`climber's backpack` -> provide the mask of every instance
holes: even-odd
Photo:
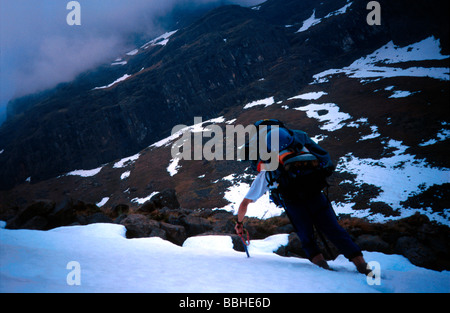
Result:
[[[285,129],[292,135],[294,135],[293,131],[286,127],[283,122],[276,119],[266,119],[258,121],[253,125],[256,127],[256,132],[239,150],[240,159],[243,161],[250,161],[251,167],[255,171],[259,172],[264,169],[264,164],[270,162],[270,160],[261,160],[260,155],[260,149],[264,149],[264,147],[260,147],[260,136],[266,136],[274,126]],[[263,140],[265,141],[265,137]]]
[[[249,159],[249,154],[250,148],[256,148],[251,145],[258,145],[260,134],[267,135],[271,127],[275,126],[286,129],[294,138],[293,142],[287,147],[278,153],[279,165],[275,171],[266,171],[266,177],[270,190],[270,196],[275,205],[283,206],[283,197],[302,197],[319,192],[328,185],[326,178],[332,174],[335,168],[330,159],[328,152],[316,144],[310,143],[308,147],[304,146],[306,142],[301,142],[301,140],[308,136],[303,132],[287,128],[281,121],[273,119],[260,120],[254,124],[257,127],[258,133],[246,143],[243,148],[244,155],[243,159],[250,160],[252,169],[259,172],[264,169],[264,163],[269,162],[260,160],[259,155],[255,158]],[[268,127],[262,133],[261,130],[263,126]]]

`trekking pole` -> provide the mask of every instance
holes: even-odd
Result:
[[[248,232],[244,227],[243,232],[247,234],[247,239],[244,238],[243,235],[239,234],[238,235],[243,243],[244,249],[248,258],[250,258],[250,257],[247,246],[250,245],[249,234]]]

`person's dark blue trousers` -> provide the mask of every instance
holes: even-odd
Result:
[[[325,234],[328,239],[335,245],[344,256],[350,260],[357,256],[362,255],[361,250],[353,241],[347,232],[339,225],[333,209],[330,203],[323,193],[322,193],[305,198],[293,200],[285,200],[285,209],[292,223],[295,227],[303,248],[309,259],[311,259],[321,253],[314,239],[314,226]]]

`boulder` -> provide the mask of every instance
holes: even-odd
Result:
[[[156,210],[156,208],[154,203],[151,199],[147,201],[142,205],[142,206],[137,209],[137,212],[142,213],[150,213]]]
[[[42,216],[34,216],[23,224],[21,227],[22,229],[39,230],[46,230],[49,222],[48,222],[47,218],[46,218]]]
[[[102,223],[114,223],[112,219],[104,214],[105,213],[97,212],[87,217],[87,224]]]
[[[155,228],[157,227],[153,228],[148,236],[149,237],[158,237],[165,240],[168,240],[166,231],[165,230],[161,228]]]
[[[177,209],[181,208],[176,195],[176,191],[173,189],[167,189],[155,195],[151,198],[156,208],[160,208],[167,207],[170,209]]]
[[[233,233],[236,231],[234,230],[236,218],[233,214],[233,213],[223,210],[217,210],[212,212],[210,219],[212,222],[212,227],[213,227],[212,231],[219,233]]]
[[[389,244],[384,241],[380,236],[374,235],[365,234],[358,237],[355,242],[362,250],[372,251],[376,251],[386,253],[390,253],[391,251]]]
[[[233,245],[233,249],[240,252],[244,252],[244,245],[241,239],[237,234],[232,234],[231,237]]]
[[[181,218],[179,220],[182,226],[186,227],[186,232],[188,236],[195,236],[209,231],[212,230],[213,226],[212,222],[208,219],[197,216],[188,215]]]
[[[156,194],[148,201],[141,207],[141,210],[150,212],[156,209],[162,209],[160,208],[166,207],[170,209],[175,210],[180,208],[180,205],[177,198],[176,193],[174,189],[166,189]]]
[[[299,257],[306,258],[306,255],[303,250],[301,242],[295,232],[293,232],[289,234],[288,239],[288,243],[286,246],[282,246],[275,251],[276,254],[283,256],[294,256]]]
[[[173,243],[181,246],[186,239],[187,239],[186,231],[184,227],[180,225],[174,225],[163,222],[161,222],[160,225],[161,229],[165,231],[167,240],[171,241]]]
[[[49,214],[55,207],[55,202],[50,200],[38,200],[26,208],[21,212],[19,213],[19,217],[20,219],[25,221],[35,216],[45,216]]]
[[[57,204],[52,212],[48,215],[49,223],[49,228],[53,228],[72,224],[76,220],[74,200],[70,198],[66,198]]]
[[[123,214],[127,214],[129,211],[129,206],[125,204],[118,204],[112,208],[112,215],[115,217],[117,217]]]
[[[145,202],[142,206],[137,209],[137,212],[142,213],[151,213],[156,210],[164,208],[167,208],[171,210],[176,210],[180,208],[180,205],[177,198],[176,193],[174,189],[166,189],[156,194],[149,200]]]
[[[19,211],[17,215],[8,221],[6,228],[13,229],[25,228],[28,229],[37,229],[42,230],[46,229],[47,225],[43,219],[45,217],[55,208],[55,202],[48,200],[38,200],[33,203],[29,206]],[[43,218],[38,218],[38,216]]]
[[[120,222],[125,226],[127,230],[126,235],[127,238],[140,238],[149,237],[154,229],[159,229],[160,227],[159,222],[150,219],[144,215],[140,214],[133,214],[128,216]]]
[[[419,242],[416,238],[409,236],[403,236],[398,239],[395,248],[395,252],[404,256],[409,259],[412,264],[423,267],[430,267],[437,262],[436,257],[432,250],[423,244]]]

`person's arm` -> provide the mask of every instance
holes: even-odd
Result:
[[[244,218],[246,214],[248,205],[254,201],[250,199],[244,198],[241,203],[239,207],[238,212],[237,219],[238,223],[243,223]]]
[[[240,235],[243,233],[243,221],[245,216],[247,212],[247,208],[250,203],[254,202],[262,196],[268,189],[267,182],[265,178],[265,172],[263,171],[258,174],[258,175],[252,184],[250,189],[245,197],[242,201],[239,207],[237,217],[237,223],[235,227],[236,233]]]
[[[243,235],[243,221],[246,214],[248,205],[253,202],[253,200],[245,198],[244,198],[241,203],[238,210],[237,221],[235,228],[236,233],[239,235]]]

